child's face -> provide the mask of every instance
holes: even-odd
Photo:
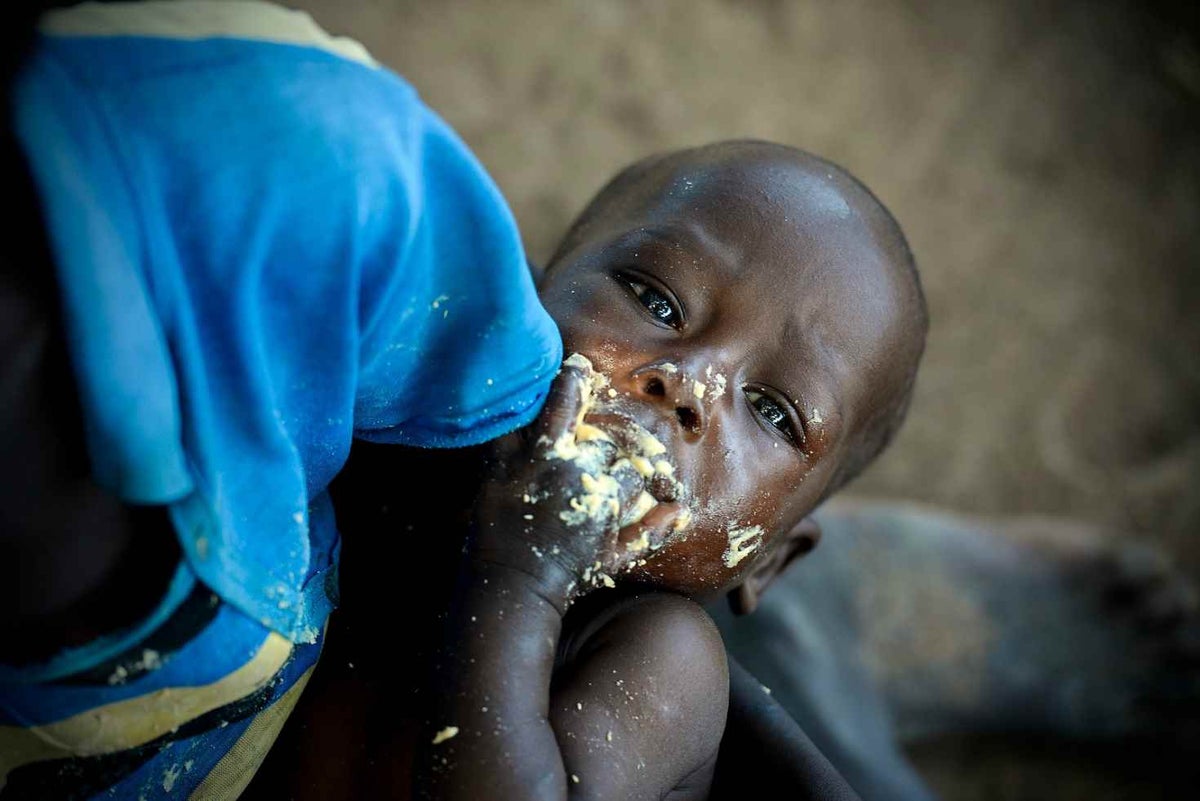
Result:
[[[912,332],[905,306],[913,301],[897,257],[873,226],[865,195],[819,166],[760,156],[687,161],[654,180],[647,191],[631,191],[586,226],[581,239],[549,268],[540,285],[541,299],[562,330],[566,351],[586,355],[614,388],[611,408],[587,419],[603,429],[631,419],[660,440],[685,492],[692,522],[632,570],[632,577],[701,597],[733,585],[770,546],[772,538],[808,514],[855,442],[855,433],[892,400],[902,378],[892,353]]]

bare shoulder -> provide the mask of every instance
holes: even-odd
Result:
[[[729,674],[723,643],[713,622],[699,605],[678,596],[658,593],[632,593],[603,603],[603,596],[581,610],[567,630],[551,694],[551,717],[570,772],[580,780],[575,790],[588,798],[705,798],[728,713]]]
[[[698,604],[675,594],[656,592],[632,592],[601,604],[595,602],[567,619],[558,663],[567,672],[602,651],[611,651],[614,659],[632,659],[645,668],[669,669],[669,676],[682,675],[711,689],[726,688],[721,692],[726,697],[729,679],[723,640],[713,620]]]

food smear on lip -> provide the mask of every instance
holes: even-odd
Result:
[[[637,455],[631,455],[627,461],[643,478],[647,478],[653,475],[655,471],[654,465],[651,460],[643,456]]]
[[[626,510],[619,521],[619,525],[623,527],[640,522],[651,509],[656,505],[657,501],[651,494],[643,490],[635,500]]]
[[[652,433],[623,415],[614,414],[615,422],[607,424],[607,430],[584,420],[591,412],[614,409],[610,382],[606,376],[596,371],[589,359],[577,353],[566,358],[564,365],[579,369],[586,379],[580,387],[580,404],[573,429],[551,442],[544,438],[540,444],[549,446],[546,457],[571,461],[583,471],[578,492],[567,498],[567,508],[560,511],[559,516],[569,527],[619,516],[618,525],[624,527],[640,522],[662,499],[679,500],[685,497],[685,488],[675,477],[675,466],[664,457],[667,449]],[[615,476],[638,482],[644,487],[622,513],[619,499],[621,484]],[[664,542],[651,541],[650,532],[644,531],[624,547],[631,554],[661,548]],[[608,586],[612,579],[599,571],[598,565],[583,576],[584,583]],[[683,508],[672,523],[670,534],[681,532],[691,520],[691,510]]]
[[[761,543],[762,527],[757,525],[747,527],[733,528],[727,532],[728,546],[724,553],[724,563],[726,567],[731,568],[735,567],[747,556],[757,549]]]
[[[643,530],[638,537],[626,544],[626,551],[629,553],[640,553],[650,548],[649,533],[648,531]]]

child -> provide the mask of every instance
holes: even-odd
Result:
[[[918,281],[903,237],[886,209],[844,171],[793,149],[760,142],[730,142],[655,157],[632,166],[606,187],[575,224],[539,282],[540,297],[562,331],[567,349],[591,360],[571,359],[539,422],[520,439],[495,446],[462,560],[441,503],[431,510],[401,509],[401,517],[428,510],[430,517],[390,543],[375,523],[345,520],[347,588],[339,623],[360,632],[341,643],[331,634],[330,665],[355,664],[339,679],[345,692],[375,678],[384,688],[370,705],[395,725],[377,746],[347,743],[357,758],[336,747],[346,731],[377,731],[381,720],[323,706],[308,731],[322,740],[285,764],[319,764],[288,787],[294,793],[319,786],[312,797],[355,797],[390,782],[401,791],[411,768],[424,798],[608,798],[707,797],[721,742],[739,746],[727,728],[729,682],[722,643],[697,602],[731,592],[739,609],[750,611],[771,579],[818,540],[810,512],[881,451],[903,415],[924,341],[926,318]],[[414,700],[424,676],[401,666],[375,638],[392,609],[420,608],[443,609],[425,635],[439,641],[433,691]],[[382,504],[394,505],[395,484],[412,482],[414,470],[390,465],[381,451],[351,484],[350,509],[370,508],[363,486],[375,481]],[[820,790],[811,760],[793,793],[833,798],[847,790],[833,779]],[[419,454],[433,483],[471,474],[469,457],[434,468]],[[412,549],[428,524],[450,556],[419,558]],[[426,582],[418,589],[396,580],[395,565],[417,559]],[[615,477],[608,490],[634,513],[603,518],[605,474]],[[772,773],[771,740],[759,740],[755,771]],[[387,766],[365,771],[329,767],[357,761]],[[397,768],[393,755],[415,751],[415,764]],[[419,652],[422,632],[408,628],[405,638]],[[387,529],[399,528],[389,507]]]
[[[921,293],[903,237],[882,205],[843,172],[793,150],[759,143],[729,143],[649,160],[622,174],[588,207],[549,266],[538,291],[563,334],[565,347],[594,359],[611,404],[583,418],[620,439],[631,422],[663,443],[639,454],[668,463],[672,483],[633,533],[626,527],[600,567],[630,581],[668,589],[702,600],[732,589],[746,611],[781,567],[817,542],[809,513],[880,452],[903,414],[924,340],[925,319]],[[548,708],[568,775],[597,786],[580,794],[598,798],[652,797],[687,786],[702,798],[723,728],[719,641],[702,635],[708,625],[671,600],[641,598],[622,611],[606,610],[604,624],[588,621],[594,640],[578,634],[564,650]],[[535,720],[535,710],[513,686],[518,678],[489,668],[477,656],[488,651],[473,631],[490,636],[485,618],[525,600],[525,612],[505,622],[508,645],[529,664],[528,685],[546,681],[554,650],[535,651],[556,632],[560,604],[571,598],[571,581],[588,579],[586,563],[561,572],[547,554],[560,539],[539,536],[553,503],[524,504],[522,491],[540,485],[540,465],[520,467],[503,479],[507,493],[486,492],[484,504],[511,502],[511,510],[486,509],[485,521],[515,517],[522,508],[534,516],[528,537],[499,539],[478,527],[473,545],[489,582],[468,589],[448,624],[465,643],[458,656],[464,672],[448,684],[444,714],[466,734],[488,730],[499,713],[509,720]],[[503,741],[517,756],[502,780],[471,763],[491,759],[495,738],[465,736],[441,777],[465,798],[491,787],[496,798],[509,777],[531,798],[529,776],[545,776],[532,748],[522,755],[520,736],[537,737],[540,724],[507,733]],[[564,414],[561,427],[545,432],[551,442],[568,431],[576,417]],[[500,686],[515,695],[512,711],[505,707]],[[670,731],[685,724],[689,736],[672,738]],[[624,743],[608,752],[608,732]],[[480,711],[489,692],[494,700],[487,714]]]
[[[121,6],[61,15],[52,58],[18,98],[17,130],[47,207],[93,468],[81,471],[53,350],[5,363],[20,380],[19,402],[7,408],[32,439],[9,455],[39,462],[4,508],[33,510],[5,535],[17,572],[41,565],[58,593],[6,582],[43,609],[8,605],[12,627],[3,753],[10,793],[239,792],[312,672],[332,594],[337,548],[325,486],[344,460],[351,432],[394,443],[469,445],[521,425],[534,416],[560,349],[541,311],[525,302],[515,234],[496,193],[439,120],[414,107],[414,129],[363,113],[332,130],[318,127],[355,106],[274,106],[272,65],[287,61],[298,97],[318,86],[354,87],[353,100],[397,103],[403,120],[413,99],[368,71],[377,67],[348,44],[322,40],[322,54],[212,33],[183,46],[162,32],[206,4],[176,4],[141,15]],[[416,764],[422,789],[444,795],[580,792],[625,797],[675,788],[705,795],[725,722],[726,673],[719,638],[698,608],[673,596],[635,595],[597,610],[582,604],[560,644],[563,610],[585,585],[649,583],[700,598],[733,585],[745,609],[782,565],[817,541],[806,513],[879,451],[902,413],[923,334],[923,308],[903,239],[880,206],[843,173],[791,150],[737,143],[643,163],[619,178],[574,229],[543,281],[542,299],[572,349],[590,357],[609,383],[593,416],[577,421],[579,379],[570,369],[531,440],[498,443],[461,583],[445,602],[451,618],[427,726],[405,726],[406,707],[382,706],[391,722],[341,740],[397,766],[396,735],[433,751]],[[366,637],[405,606],[385,597],[367,616],[348,599],[370,588],[347,573],[345,626]],[[52,337],[55,305],[18,282],[4,298]],[[619,533],[610,517],[561,518],[590,504],[585,472],[617,498]],[[601,471],[547,455],[546,441],[593,451]],[[253,122],[212,131],[214,103]],[[89,14],[121,35],[117,40],[79,34]],[[410,666],[394,654],[368,669],[401,677]],[[330,748],[310,764],[326,772],[338,764]],[[631,672],[600,688],[596,670]],[[645,460],[656,475],[639,488]],[[83,646],[42,662],[65,644]],[[354,558],[372,560],[362,539]]]

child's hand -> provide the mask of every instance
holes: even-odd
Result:
[[[493,466],[474,508],[473,558],[529,574],[554,602],[565,601],[596,586],[613,586],[611,575],[637,558],[637,553],[624,546],[652,528],[668,529],[681,509],[674,503],[659,503],[636,524],[620,528],[621,515],[643,491],[643,481],[635,471],[612,468],[617,448],[607,439],[578,436],[591,399],[589,368],[568,360],[555,382],[541,415],[529,427],[496,443],[493,452]]]

